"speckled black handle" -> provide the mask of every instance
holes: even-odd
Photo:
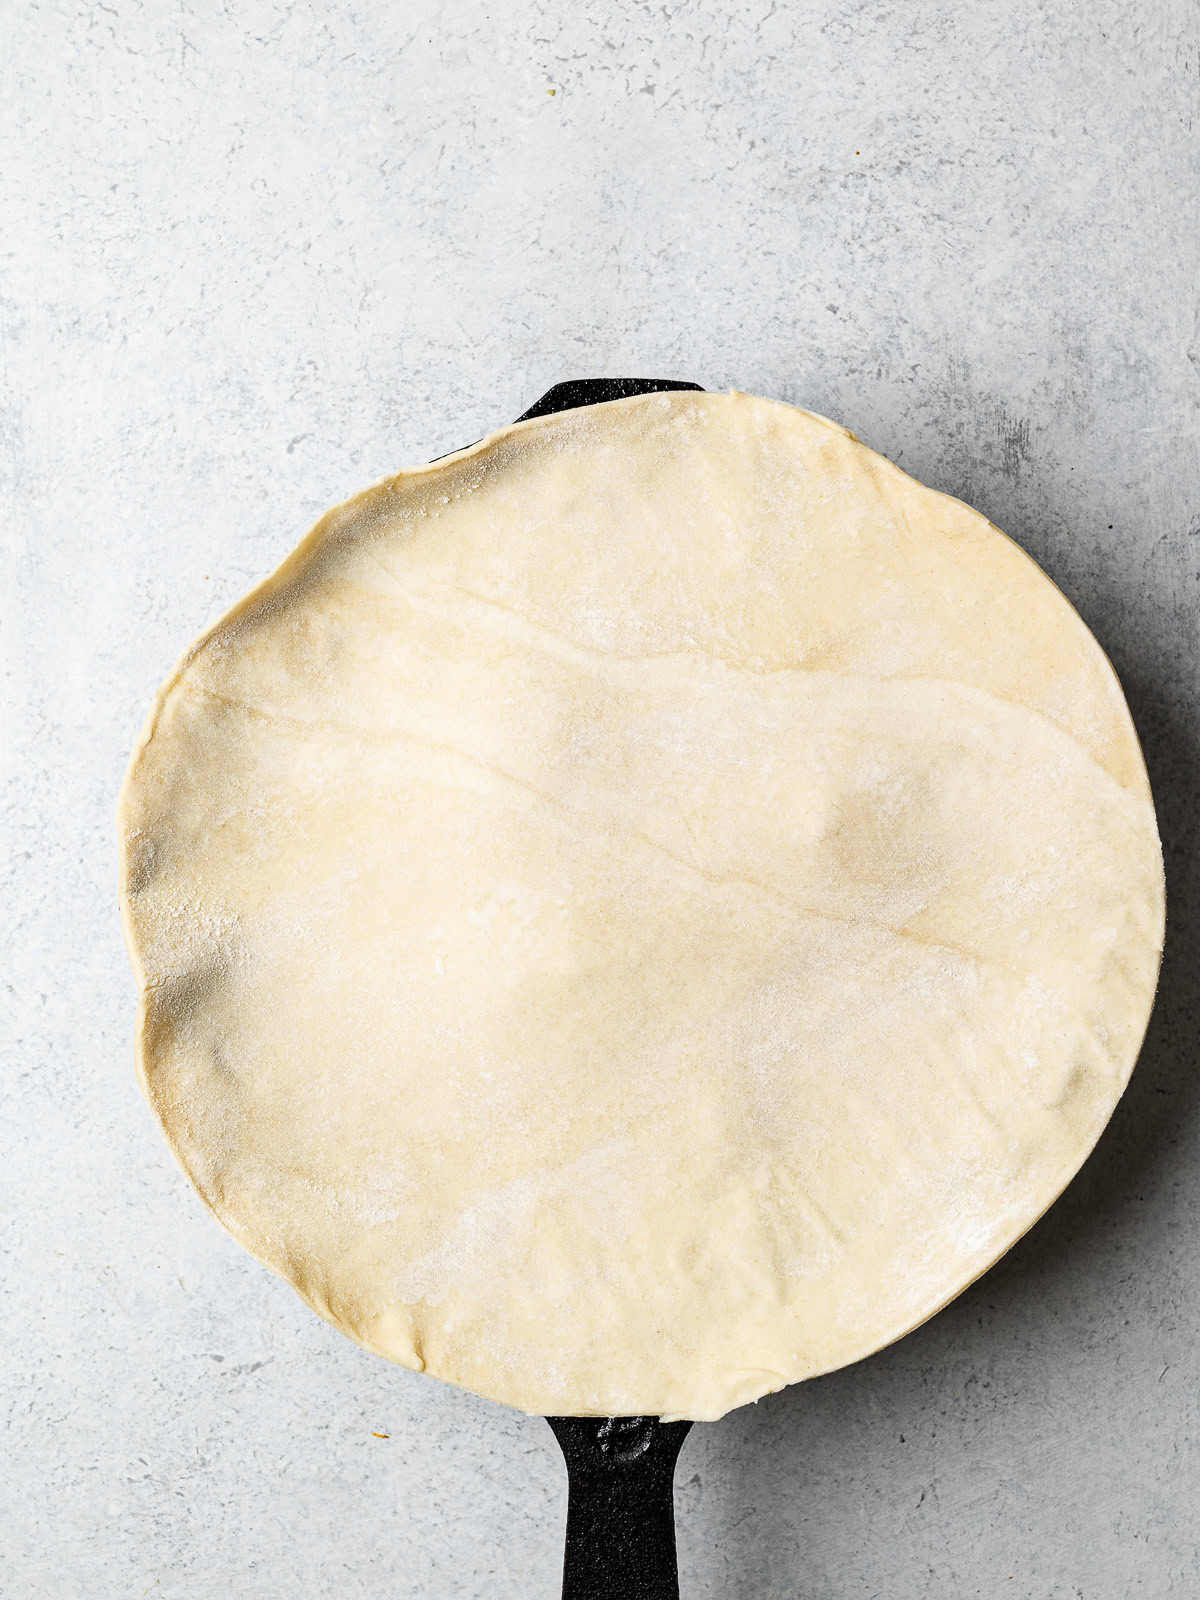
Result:
[[[521,421],[553,413],[650,393],[686,390],[703,392],[701,385],[677,380],[600,378],[572,380],[556,384],[516,420]]]
[[[692,1422],[663,1422],[655,1417],[592,1418],[550,1417],[548,1421],[563,1451],[568,1471],[568,1503],[563,1576],[562,1600],[679,1600],[673,1501],[673,1477],[678,1456]]]
[[[653,379],[605,379],[569,380],[555,385],[514,421],[520,422],[549,414],[644,394],[684,390],[703,392],[702,386],[689,382]],[[445,455],[433,459],[447,459]]]

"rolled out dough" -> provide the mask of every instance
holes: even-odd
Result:
[[[1161,859],[1145,769],[1116,676],[1077,614],[1028,557],[972,509],[919,485],[825,418],[748,396],[683,393],[630,399],[507,427],[465,452],[385,481],[327,515],[282,566],[190,649],[157,697],[127,778],[120,809],[126,930],[142,993],[138,1051],[143,1084],[182,1166],[224,1227],[345,1334],[389,1359],[532,1412],[714,1417],[783,1385],[859,1359],[924,1321],[995,1261],[1053,1201],[1091,1149],[1129,1078],[1152,1004],[1164,923]]]

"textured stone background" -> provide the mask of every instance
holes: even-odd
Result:
[[[175,1167],[136,1089],[130,1056],[134,1000],[114,904],[113,805],[127,755],[155,686],[185,643],[280,558],[324,508],[386,472],[472,440],[567,375],[667,375],[798,401],[843,420],[918,477],[971,501],[1024,544],[1069,594],[1111,654],[1130,695],[1160,806],[1172,895],[1168,959],[1143,1064],[1100,1148],[1062,1202],[995,1271],[930,1324],[877,1358],[694,1431],[677,1475],[684,1596],[1120,1600],[1200,1593],[1195,1510],[1200,1482],[1200,1098],[1197,1074],[1198,566],[1200,562],[1200,14],[1190,0],[1008,0],[993,6],[934,0],[688,0],[660,5],[411,4],[18,0],[6,7],[3,101],[4,851],[3,1303],[0,1592],[17,1600],[551,1597],[556,1591],[564,1480],[546,1425],[386,1366],[343,1341],[211,1224]]]

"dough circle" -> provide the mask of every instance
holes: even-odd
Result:
[[[138,1056],[144,1087],[187,1174],[223,1226],[339,1329],[386,1358],[531,1412],[714,1418],[769,1391],[866,1356],[928,1318],[994,1262],[1054,1200],[1094,1145],[1132,1070],[1152,1004],[1163,932],[1162,865],[1145,767],[1115,674],[1076,612],[1026,555],[963,503],[922,487],[826,418],[740,393],[639,397],[517,424],[454,456],[385,481],[328,514],[282,566],[190,649],[155,701],[122,794],[123,912],[142,992]]]

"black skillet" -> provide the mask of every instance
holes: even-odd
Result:
[[[691,1421],[664,1422],[658,1417],[547,1417],[562,1450],[569,1475],[562,1600],[679,1600],[673,1501],[673,1472]],[[646,379],[586,379],[557,383],[516,421],[644,394],[703,388],[695,383]]]

